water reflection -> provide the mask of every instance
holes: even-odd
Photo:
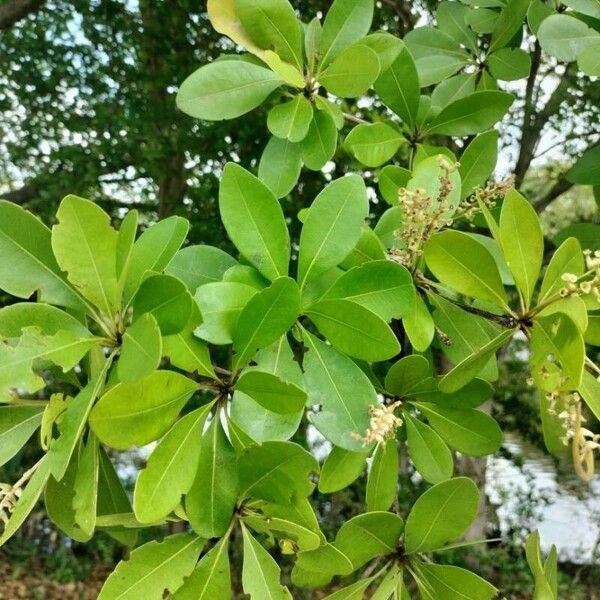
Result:
[[[556,467],[552,458],[514,434],[505,433],[504,446],[519,461],[514,461],[500,456],[490,457],[488,464],[486,490],[492,503],[496,506],[501,532],[505,534],[520,520],[532,517],[521,502],[524,497],[535,498],[536,508],[532,526],[539,529],[544,551],[555,543],[558,549],[560,560],[578,563],[600,562],[598,552],[600,541],[600,475],[588,485],[579,480],[568,465]],[[523,462],[518,467],[516,462]]]

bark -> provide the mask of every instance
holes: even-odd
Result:
[[[9,0],[0,5],[0,30],[8,29],[16,23],[30,14],[36,12],[45,4],[45,0]]]
[[[545,195],[534,203],[534,207],[538,213],[542,212],[548,206],[557,198],[564,193],[573,187],[574,184],[561,177]]]

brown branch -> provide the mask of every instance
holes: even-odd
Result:
[[[574,184],[561,177],[546,194],[534,203],[534,207],[537,212],[540,213],[551,204],[554,200],[573,187]]]
[[[36,12],[45,4],[45,0],[9,0],[0,5],[0,30],[8,29],[13,25],[30,14]]]

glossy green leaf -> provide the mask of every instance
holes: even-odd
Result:
[[[301,411],[307,402],[307,395],[301,388],[294,384],[286,381],[271,373],[252,369],[244,372],[235,384],[235,389],[249,396],[265,408],[274,412],[285,414]]]
[[[366,458],[365,454],[356,452],[351,452],[340,447],[334,446],[322,466],[318,486],[321,493],[332,493],[345,488],[358,478],[365,468],[366,462]]]
[[[436,11],[436,19],[439,29],[445,33],[458,43],[466,47],[472,52],[477,52],[477,39],[473,31],[470,30],[466,22],[466,17],[469,12],[468,8],[459,2],[445,1],[440,3]]]
[[[149,458],[144,469],[140,471],[135,487],[134,500],[134,509],[136,517],[141,523],[151,523],[159,521],[168,515],[180,503],[182,496],[189,491],[193,483],[200,459],[201,445],[200,440],[205,422],[211,405],[201,407],[182,418],[172,427],[155,448]]]
[[[502,10],[499,17],[494,26],[492,33],[490,45],[490,51],[495,51],[509,44],[516,34],[522,30],[523,26],[523,22],[530,4],[531,0],[507,0],[506,5]]]
[[[489,55],[488,62],[490,73],[497,79],[505,81],[511,81],[525,78],[529,74],[531,67],[531,59],[528,53],[518,48],[502,48]]]
[[[193,570],[205,541],[192,534],[183,533],[169,536],[161,542],[152,541],[134,550],[128,560],[120,562],[113,573],[109,576],[100,593],[97,600],[136,600],[142,597],[148,600],[159,600],[163,598],[165,590],[174,592],[183,584],[184,580]]]
[[[219,413],[216,413],[208,429],[202,437],[200,444],[199,460],[197,470],[191,487],[186,497],[185,504],[186,512],[190,523],[194,531],[199,535],[206,538],[220,537],[224,535],[229,528],[238,496],[238,480],[236,472],[236,455],[225,433],[218,417]]]
[[[462,453],[471,456],[484,456],[496,452],[502,444],[502,432],[497,422],[489,415],[481,411],[472,409],[458,409],[442,407],[437,405],[419,402],[415,403],[418,408],[427,418],[430,424],[445,441],[452,447]]]
[[[379,443],[373,456],[367,480],[366,491],[366,503],[367,511],[387,511],[392,505],[397,496],[397,490],[399,467],[399,460],[398,451],[394,439],[384,443]]]
[[[266,277],[271,280],[281,275],[287,275],[290,253],[290,244],[288,232],[281,207],[274,195],[260,180],[241,167],[233,163],[228,163],[225,167],[221,181],[219,196],[219,207],[222,220],[229,236],[241,253]]]
[[[381,194],[387,203],[393,206],[398,204],[399,200],[398,194],[399,189],[406,186],[411,177],[411,172],[404,168],[393,165],[387,165],[379,172],[378,177],[379,189]]]
[[[495,587],[480,577],[469,571],[458,567],[419,562],[416,571],[418,575],[418,583],[422,600],[435,600],[443,598],[447,600],[493,600],[498,595]]]
[[[162,354],[162,340],[158,324],[152,313],[145,313],[125,331],[118,367],[119,381],[124,382],[133,382],[149,374],[158,368]]]
[[[320,171],[333,157],[337,148],[337,144],[338,134],[335,120],[330,112],[323,110],[314,110],[313,117],[307,135],[301,143],[302,157],[306,167],[311,170]]]
[[[503,118],[515,98],[509,93],[497,91],[479,91],[457,100],[448,105],[431,121],[426,130],[427,135],[438,134],[457,136],[473,135],[489,129]]]
[[[583,185],[596,185],[600,183],[600,168],[598,164],[600,157],[600,144],[587,149],[571,169],[567,172],[566,177],[572,183]]]
[[[525,306],[529,307],[542,264],[544,247],[543,235],[539,219],[535,210],[525,198],[513,189],[506,196],[502,206],[500,221],[500,242],[505,259],[524,298]]]
[[[192,312],[193,304],[193,299],[184,283],[170,275],[154,275],[144,280],[140,286],[133,300],[133,317],[134,323],[147,313],[153,316],[157,323],[162,335],[173,335],[183,330],[188,322]]]
[[[113,387],[101,397],[91,412],[89,421],[92,429],[103,443],[118,449],[126,449],[134,445],[142,446],[156,439],[168,430],[178,414],[197,388],[197,383],[177,373],[169,371],[157,371],[135,383],[121,383]]]
[[[320,43],[321,65],[325,67],[346,48],[366,35],[370,28],[373,17],[374,7],[374,0],[334,0],[329,9],[324,20]]]
[[[256,108],[268,97],[270,93],[283,84],[283,80],[271,70],[244,60],[219,60],[201,67],[185,79],[181,85],[177,95],[177,105],[180,110],[193,117],[211,121],[236,118]]]
[[[492,173],[496,165],[498,153],[498,133],[495,131],[490,131],[479,135],[472,140],[466,148],[460,158],[460,164],[459,171],[462,181],[461,198],[465,198],[471,195],[477,186],[483,186]]]
[[[285,61],[301,68],[303,64],[302,45],[302,33],[301,26],[290,3],[286,0],[236,0],[236,6],[238,15],[242,25],[253,41],[261,48],[272,49]]]
[[[313,115],[313,109],[311,104],[302,94],[298,94],[290,101],[277,105],[269,111],[267,123],[269,129],[273,135],[279,138],[287,139],[294,143],[302,141],[307,135]]]
[[[22,208],[11,202],[0,200],[0,253],[3,259],[0,265],[0,289],[20,298],[30,298],[37,290],[41,301],[77,309],[83,308],[83,302],[67,282],[52,252],[51,232],[41,221]]]
[[[349,133],[345,140],[345,145],[360,162],[367,166],[374,167],[379,166],[390,160],[396,153],[403,142],[404,138],[401,133],[394,128],[384,123],[376,123],[372,124],[359,124]]]
[[[280,580],[281,575],[279,567],[271,556],[249,532],[246,527],[242,527],[244,556],[242,572],[242,584],[244,592],[250,596],[251,600],[291,600],[292,597],[287,587],[281,585]]]
[[[282,198],[290,193],[297,183],[300,175],[302,164],[302,149],[300,144],[295,143],[282,139],[276,137],[272,137],[267,144],[260,159],[258,173],[260,180],[265,183],[277,198]]]
[[[275,280],[272,285],[254,296],[243,309],[233,336],[233,348],[236,353],[233,363],[233,369],[242,368],[251,359],[258,349],[268,346],[276,341],[292,327],[300,312],[300,294],[297,284],[290,278],[282,277]]]
[[[89,434],[86,445],[82,445],[81,454],[79,458],[77,472],[75,476],[73,487],[74,491],[73,506],[75,522],[84,534],[90,537],[93,533],[96,525],[99,473],[99,444],[95,435]]]
[[[598,57],[600,52],[600,39],[593,45],[585,48],[578,56],[577,62],[579,69],[588,75],[596,77],[600,76],[600,61]]]
[[[590,373],[584,370],[581,383],[578,390],[584,400],[597,419],[600,419],[600,382]]]
[[[325,187],[312,203],[301,233],[298,266],[298,279],[301,289],[307,281],[316,277],[342,262],[356,244],[361,235],[361,228],[368,213],[368,201],[364,181],[358,175],[352,175],[335,180]]]
[[[502,306],[506,306],[507,298],[496,264],[492,256],[486,248],[476,240],[462,232],[447,230],[434,235],[426,245],[424,254],[427,265],[439,281],[462,294]]]
[[[309,404],[321,407],[318,412],[310,416],[311,423],[330,441],[343,449],[355,452],[364,452],[363,442],[355,437],[365,435],[369,422],[368,406],[378,404],[376,392],[365,373],[349,358],[310,334],[306,332],[302,339],[308,348],[304,358],[305,385],[309,396]]]
[[[57,261],[62,270],[66,271],[69,280],[82,295],[108,315],[112,314],[118,305],[116,263],[117,232],[111,226],[109,216],[95,204],[85,199],[70,195],[63,199],[57,212],[58,224],[52,228],[52,248]]]
[[[318,76],[319,83],[331,93],[344,98],[354,98],[362,95],[371,87],[379,75],[380,65],[377,55],[371,48],[362,44],[357,44],[344,49]]]
[[[357,358],[372,361],[385,360],[394,356],[400,351],[400,345],[393,332],[383,319],[363,306],[344,299],[322,300],[308,309],[304,312],[316,325],[322,334],[327,337],[333,346],[344,353]]]
[[[420,355],[407,355],[392,365],[385,376],[385,390],[395,395],[399,396],[403,396],[407,394],[431,374],[431,368],[426,358]]]
[[[266,442],[261,446],[252,446],[244,450],[238,461],[238,466],[240,490],[240,499],[256,498],[280,504],[289,504],[294,500],[308,496],[312,492],[314,485],[310,479],[310,474],[318,472],[318,463],[314,457],[300,446],[289,442]]]
[[[38,302],[20,302],[0,308],[0,336],[4,338],[16,338],[20,337],[24,329],[33,327],[38,328],[41,333],[46,336],[52,336],[62,330],[69,331],[81,338],[87,337],[91,334],[82,323],[68,313],[56,307]]]
[[[475,92],[475,87],[476,79],[472,73],[461,73],[442,81],[436,86],[431,96],[431,105],[437,109],[442,109],[452,102],[465,97]],[[441,147],[438,151],[442,151]]]
[[[547,53],[561,61],[569,62],[574,61],[586,48],[597,45],[600,41],[600,33],[591,28],[583,21],[567,14],[553,14],[542,21],[537,34],[538,40],[543,50]]]
[[[452,477],[454,467],[452,455],[446,444],[434,430],[419,420],[405,413],[404,417],[406,424],[408,450],[409,455],[417,470],[424,480],[433,484],[442,482]]]
[[[42,420],[43,406],[9,406],[0,406],[0,465],[3,465],[16,455],[19,450],[25,445],[27,441],[39,427]]]
[[[419,552],[426,552],[438,549],[462,535],[469,527],[477,515],[479,503],[479,492],[473,481],[465,477],[457,477],[435,485],[419,497],[413,506],[406,522],[405,533],[405,547],[407,553],[412,554]]]
[[[526,540],[525,546],[526,558],[535,580],[534,600],[556,600],[556,595],[553,591],[551,585],[546,576],[542,562],[540,544],[540,537],[538,531],[533,531]]]
[[[225,537],[204,555],[190,576],[184,580],[184,584],[172,595],[172,600],[229,600],[231,596],[231,578],[228,552],[229,546],[229,539]]]
[[[126,215],[120,225],[117,236],[116,259],[116,270],[119,287],[122,289],[128,274],[133,253],[138,223],[138,211],[132,208]]]
[[[412,310],[403,316],[403,324],[408,337],[415,351],[420,352],[424,352],[430,345],[433,340],[435,332],[435,325],[428,308],[421,294],[417,293],[415,296],[415,302]]]
[[[208,283],[221,281],[225,272],[230,268],[238,264],[236,260],[219,248],[206,245],[196,245],[184,248],[178,251],[166,267],[165,272],[176,277],[185,283],[192,294],[196,292],[197,288]]]
[[[186,219],[174,216],[163,220],[151,226],[136,240],[131,254],[130,265],[124,287],[125,300],[129,302],[136,292],[148,272],[157,273],[167,270],[172,260],[185,240],[189,227],[189,223]],[[181,279],[187,283],[186,278]]]

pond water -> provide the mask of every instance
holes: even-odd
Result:
[[[536,447],[514,434],[505,433],[504,446],[517,460],[512,460],[499,456],[491,457],[488,462],[486,491],[491,502],[495,505],[501,531],[505,535],[515,523],[523,522],[523,517],[530,520],[533,527],[539,529],[543,548],[546,552],[552,544],[556,544],[560,560],[581,564],[600,562],[600,474],[589,484],[580,481],[566,461],[557,467],[552,458]],[[522,502],[525,497],[534,500],[530,504]],[[534,511],[526,510],[534,504]]]

